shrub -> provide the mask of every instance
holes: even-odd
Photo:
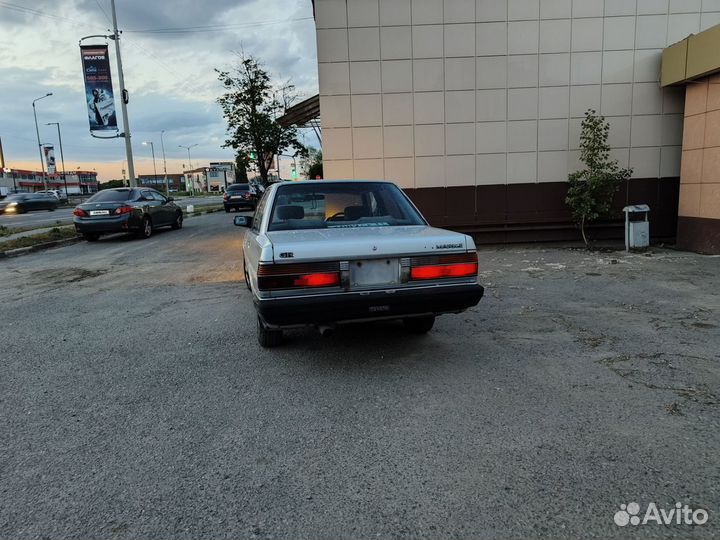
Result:
[[[569,174],[569,185],[566,201],[571,210],[573,218],[579,227],[586,247],[588,243],[585,227],[589,223],[607,216],[610,210],[613,197],[623,182],[631,177],[632,169],[620,168],[618,161],[610,158],[610,148],[608,142],[610,126],[603,116],[597,114],[595,110],[588,110],[582,123],[580,139],[581,160],[585,165],[585,169]]]

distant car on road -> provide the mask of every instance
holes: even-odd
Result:
[[[62,204],[68,204],[68,197],[63,191],[59,190],[48,190],[46,191],[39,191],[36,193],[47,194],[53,196]]]
[[[242,183],[238,184],[232,184],[227,187],[227,190],[223,197],[223,204],[226,212],[230,212],[232,208],[239,211],[242,208],[254,210],[256,206],[257,198],[250,185],[246,183]]]
[[[54,196],[48,194],[34,193],[18,193],[9,195],[0,202],[0,213],[9,214],[20,214],[36,210],[41,210],[54,211],[60,203]]]
[[[283,328],[316,325],[324,335],[331,331],[335,324],[380,319],[401,319],[411,332],[424,333],[432,328],[436,316],[445,313],[458,313],[478,304],[485,290],[477,283],[478,259],[474,240],[467,235],[431,227],[403,192],[393,183],[381,181],[326,181],[287,182],[270,185],[259,203],[254,216],[236,216],[234,225],[248,227],[244,241],[245,282],[251,291],[258,316],[258,339],[263,348],[280,344]]]
[[[152,188],[117,188],[99,191],[85,202],[77,206],[73,212],[74,217],[73,222],[77,231],[88,241],[95,241],[103,234],[123,232],[133,232],[142,238],[149,238],[155,229],[166,226],[179,230],[183,223],[183,214],[181,208],[174,203],[172,197],[168,198]]]

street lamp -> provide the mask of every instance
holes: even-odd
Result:
[[[167,170],[165,153],[164,146],[163,136],[166,130],[162,130],[161,133],[161,146],[163,158],[163,168],[165,177],[166,193],[169,197],[169,183],[167,175]]]
[[[151,147],[153,163],[154,175],[154,180],[153,184],[155,184],[157,180],[156,164],[155,163],[154,145],[152,141],[143,141],[142,144],[145,145],[150,145]]]
[[[68,192],[65,167],[62,141],[60,127],[60,122],[50,122],[45,125],[54,125],[57,127],[59,142],[61,158],[62,169],[63,183],[64,181],[65,196],[68,197]],[[79,185],[79,179],[78,182]]]
[[[189,167],[191,171],[193,168],[190,156],[190,149],[194,147],[198,146],[198,144],[194,144],[192,145],[187,146],[183,145],[178,145],[179,147],[187,149],[188,155],[188,157]]]
[[[197,144],[187,146],[183,145],[178,145],[178,147],[184,148],[186,149],[188,154],[188,158],[189,170],[192,172],[193,168],[190,155],[190,149],[199,145]],[[195,182],[194,180],[191,172],[192,186],[192,190],[194,194],[194,190]]]
[[[50,92],[43,96],[35,99],[32,102],[36,131],[38,147],[39,151],[41,166],[44,188],[45,191],[47,191],[47,179],[45,174],[45,170],[43,154],[42,147],[40,140],[38,123],[35,103],[40,100],[53,95],[54,94]]]

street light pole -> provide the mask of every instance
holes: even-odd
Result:
[[[161,133],[161,146],[163,158],[163,165],[165,180],[166,194],[169,198],[169,183],[167,173],[166,159],[165,154],[163,136],[166,130],[162,130]]]
[[[53,95],[52,93],[47,93],[47,94],[32,101],[32,104],[34,116],[36,131],[37,140],[40,158],[44,190],[47,191],[47,180],[45,172],[44,157],[39,135],[39,130],[35,103],[40,100]]]
[[[122,135],[125,140],[130,187],[137,187],[134,168],[129,119],[127,109],[127,100],[128,95],[125,87],[120,48],[120,34],[118,30],[115,4],[115,0],[111,0],[111,6],[113,26],[113,34],[112,38],[115,42],[119,82],[121,90],[121,107],[123,119],[124,132]]]
[[[183,145],[178,145],[179,147],[187,149],[189,166],[189,169],[192,170],[193,168],[190,156],[190,149],[199,145],[197,144],[187,146]]]
[[[60,148],[63,182],[64,182],[65,196],[68,197],[68,192],[66,174],[64,159],[62,140],[61,136],[60,123],[58,122],[51,122],[46,125],[56,125],[58,133],[59,144]]]
[[[152,141],[145,141],[141,144],[146,145],[150,144],[151,148],[153,162],[154,176],[154,180],[153,184],[155,184],[157,180],[157,175],[154,150],[154,145]]]

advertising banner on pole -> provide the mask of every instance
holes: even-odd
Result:
[[[47,171],[48,174],[55,174],[56,170],[56,164],[54,152],[54,145],[44,145],[43,150],[45,158]]]
[[[88,117],[91,131],[100,130],[117,130],[117,123],[108,51],[107,45],[80,45],[82,59]]]

